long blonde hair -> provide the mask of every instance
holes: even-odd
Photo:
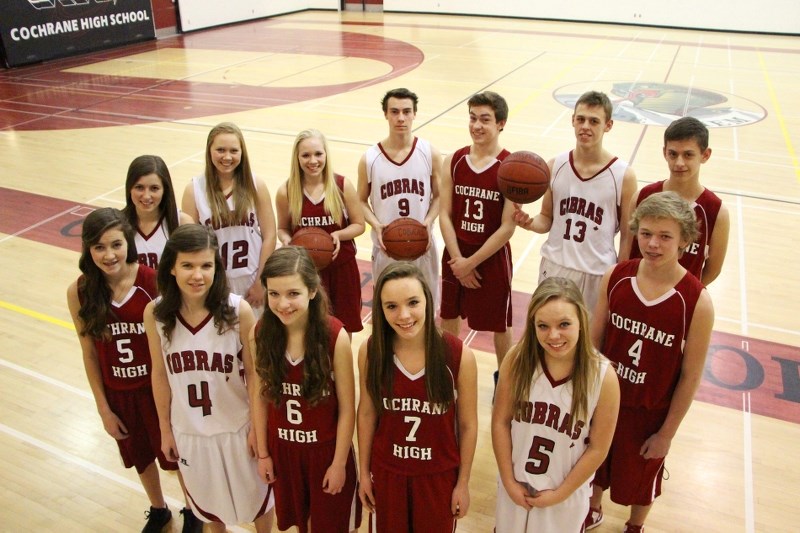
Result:
[[[531,298],[528,308],[525,329],[521,339],[509,352],[511,358],[511,374],[513,382],[514,415],[518,415],[517,411],[528,399],[532,380],[543,376],[544,360],[544,349],[539,342],[536,333],[536,313],[547,303],[553,300],[562,300],[575,306],[579,321],[580,333],[576,348],[574,363],[570,378],[572,383],[571,428],[580,420],[586,420],[588,413],[588,396],[597,379],[601,357],[592,344],[589,333],[588,314],[580,291],[574,282],[565,278],[554,277],[545,279],[537,288]]]
[[[345,207],[343,198],[335,179],[327,143],[325,136],[319,131],[315,129],[309,129],[299,132],[295,139],[291,156],[289,177],[287,181],[287,191],[289,210],[293,229],[299,226],[302,212],[303,194],[303,173],[299,163],[299,144],[303,141],[310,138],[316,138],[321,141],[326,157],[326,162],[322,172],[324,189],[324,209],[339,226],[343,225]]]
[[[235,124],[228,122],[223,122],[212,128],[207,137],[205,160],[206,195],[208,199],[212,214],[212,224],[214,228],[241,224],[246,221],[248,211],[255,208],[257,192],[250,165],[248,153],[242,132]],[[237,137],[241,148],[241,155],[240,162],[234,171],[234,186],[232,192],[234,209],[232,212],[228,207],[227,200],[223,191],[212,160],[210,150],[215,138],[221,134],[232,134]]]

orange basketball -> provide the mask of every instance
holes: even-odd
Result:
[[[550,172],[546,162],[538,155],[529,151],[517,151],[507,156],[500,164],[497,175],[498,186],[502,194],[511,201],[524,204],[533,202],[541,198],[549,188]]]
[[[423,255],[427,249],[429,240],[427,227],[415,219],[409,218],[401,218],[393,221],[385,227],[382,233],[382,239],[388,255],[394,259],[399,260],[413,260]]]
[[[319,271],[325,268],[333,261],[334,242],[333,239],[329,233],[318,227],[311,226],[298,229],[292,237],[290,244],[305,247]]]

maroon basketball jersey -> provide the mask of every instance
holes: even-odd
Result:
[[[609,315],[606,326],[603,352],[615,365],[621,389],[621,405],[627,407],[643,407],[649,409],[661,409],[668,408],[681,371],[684,346],[697,301],[703,289],[700,281],[688,272],[674,287],[658,298],[647,302],[638,288],[636,276],[641,259],[634,259],[617,264],[609,279],[607,294]]]
[[[294,229],[295,232],[303,227],[318,227],[329,233],[340,230],[349,225],[349,217],[345,211],[342,225],[336,224],[330,214],[325,211],[324,202],[324,198],[317,203],[312,202],[305,193],[303,197],[301,218],[299,226]],[[340,249],[336,259],[330,264],[334,266],[344,263],[347,260],[352,259],[356,254],[355,244],[353,240],[348,240],[344,241],[340,241]],[[335,180],[340,192],[344,190],[344,177],[335,173]]]
[[[382,398],[383,410],[380,415],[372,446],[372,461],[384,469],[410,476],[435,473],[457,468],[460,463],[459,447],[456,433],[457,417],[455,402],[448,406],[434,404],[428,401],[423,370],[412,376],[395,360],[392,387],[392,398]],[[452,379],[452,384],[455,394],[461,360],[462,342],[456,337],[444,332],[447,366]]]
[[[510,154],[506,149],[502,150],[493,163],[482,169],[475,169],[469,160],[470,146],[455,151],[451,161],[451,174],[453,183],[451,214],[457,240],[471,244],[481,245],[501,226],[504,200],[497,183],[497,172],[501,161]]]
[[[144,265],[139,265],[134,283],[129,293],[121,303],[112,302],[111,309],[106,319],[110,340],[95,338],[94,343],[97,352],[105,388],[113,390],[129,390],[150,385],[151,359],[148,342],[143,323],[143,313],[146,305],[157,296],[156,283],[156,271]],[[79,299],[82,303],[85,296],[79,290]]]
[[[697,278],[701,279],[703,267],[708,255],[710,238],[713,232],[718,214],[722,204],[721,199],[711,191],[706,188],[693,203],[693,208],[697,217],[699,234],[696,242],[692,243],[679,259],[679,263]],[[664,180],[646,186],[641,190],[637,199],[637,205],[650,195],[663,191]],[[643,257],[634,234],[630,254],[630,259]]]
[[[328,381],[329,393],[313,406],[309,405],[302,393],[305,360],[303,358],[292,363],[286,355],[287,374],[282,384],[281,401],[279,407],[269,401],[268,408],[268,435],[270,446],[297,445],[313,445],[335,441],[337,434],[338,404],[332,370]],[[330,359],[332,369],[336,341],[343,325],[336,317],[329,317],[329,351],[327,355]]]

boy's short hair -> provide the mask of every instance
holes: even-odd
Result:
[[[694,210],[690,204],[673,191],[666,191],[650,195],[638,205],[632,215],[629,225],[630,230],[635,236],[638,232],[641,220],[646,218],[674,220],[680,228],[681,238],[687,242],[687,246],[696,241],[699,234],[698,221]]]
[[[677,141],[694,139],[697,143],[702,153],[708,148],[709,142],[709,130],[701,121],[694,117],[682,117],[674,121],[665,129],[664,136],[664,148],[669,141]]]
[[[497,122],[503,122],[507,120],[508,116],[508,106],[506,101],[503,97],[496,93],[491,91],[482,91],[484,92],[473,94],[468,101],[468,108],[471,108],[475,106],[488,106],[492,108]]]
[[[611,120],[613,113],[613,105],[608,97],[605,93],[597,91],[587,91],[579,97],[575,104],[574,111],[576,111],[579,105],[583,104],[589,107],[602,107],[606,116],[606,121]]]
[[[405,99],[410,99],[413,103],[413,110],[416,114],[418,101],[418,96],[413,92],[406,88],[397,88],[389,91],[385,94],[381,102],[383,112],[386,113],[388,110],[388,102],[390,98]]]

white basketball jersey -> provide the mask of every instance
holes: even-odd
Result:
[[[165,246],[168,239],[168,232],[165,219],[162,218],[154,229],[149,235],[144,235],[138,228],[134,236],[138,259],[139,263],[157,269]]]
[[[198,176],[193,178],[194,195],[200,223],[213,228],[219,242],[219,248],[225,270],[233,292],[242,293],[241,287],[249,288],[255,280],[259,268],[258,264],[262,245],[261,231],[255,209],[250,209],[247,213],[246,219],[235,225],[220,227],[213,223],[211,210],[206,191],[206,181],[205,176]],[[233,197],[228,197],[227,201],[229,209],[234,210]]]
[[[598,402],[603,379],[610,362],[603,357],[597,379],[588,392],[588,413],[585,420],[573,420],[570,412],[572,403],[572,382],[568,380],[554,382],[547,372],[539,369],[532,380],[528,400],[511,423],[512,461],[515,480],[539,490],[555,489],[562,483],[587,448],[590,422]],[[497,533],[516,533],[540,531],[578,532],[588,510],[591,478],[560,504],[545,508],[534,508],[529,512],[514,504],[499,482],[496,518]]]
[[[553,221],[546,241],[541,250],[541,255],[558,265],[594,275],[602,275],[609,267],[617,262],[617,256],[614,238],[619,229],[619,223],[623,176],[628,166],[627,162],[615,158],[594,176],[580,177],[573,164],[573,151],[555,157],[550,185],[553,197]]]
[[[431,146],[427,140],[415,138],[410,152],[403,162],[396,162],[388,156],[379,143],[369,148],[366,153],[366,163],[367,179],[370,185],[370,204],[377,219],[385,225],[399,218],[408,217],[423,222],[429,210],[432,195],[431,188],[432,163]],[[377,236],[373,229],[372,234],[373,243],[377,245]]]
[[[159,322],[158,327],[167,374],[171,390],[171,423],[174,431],[184,434],[203,435],[207,436],[238,431],[249,419],[249,403],[247,390],[240,370],[242,351],[238,325],[219,335],[210,313],[196,328],[189,327],[178,312],[175,327],[171,334],[171,340],[167,340],[163,331],[163,324]],[[232,293],[229,297],[229,303],[238,313],[241,297]]]

